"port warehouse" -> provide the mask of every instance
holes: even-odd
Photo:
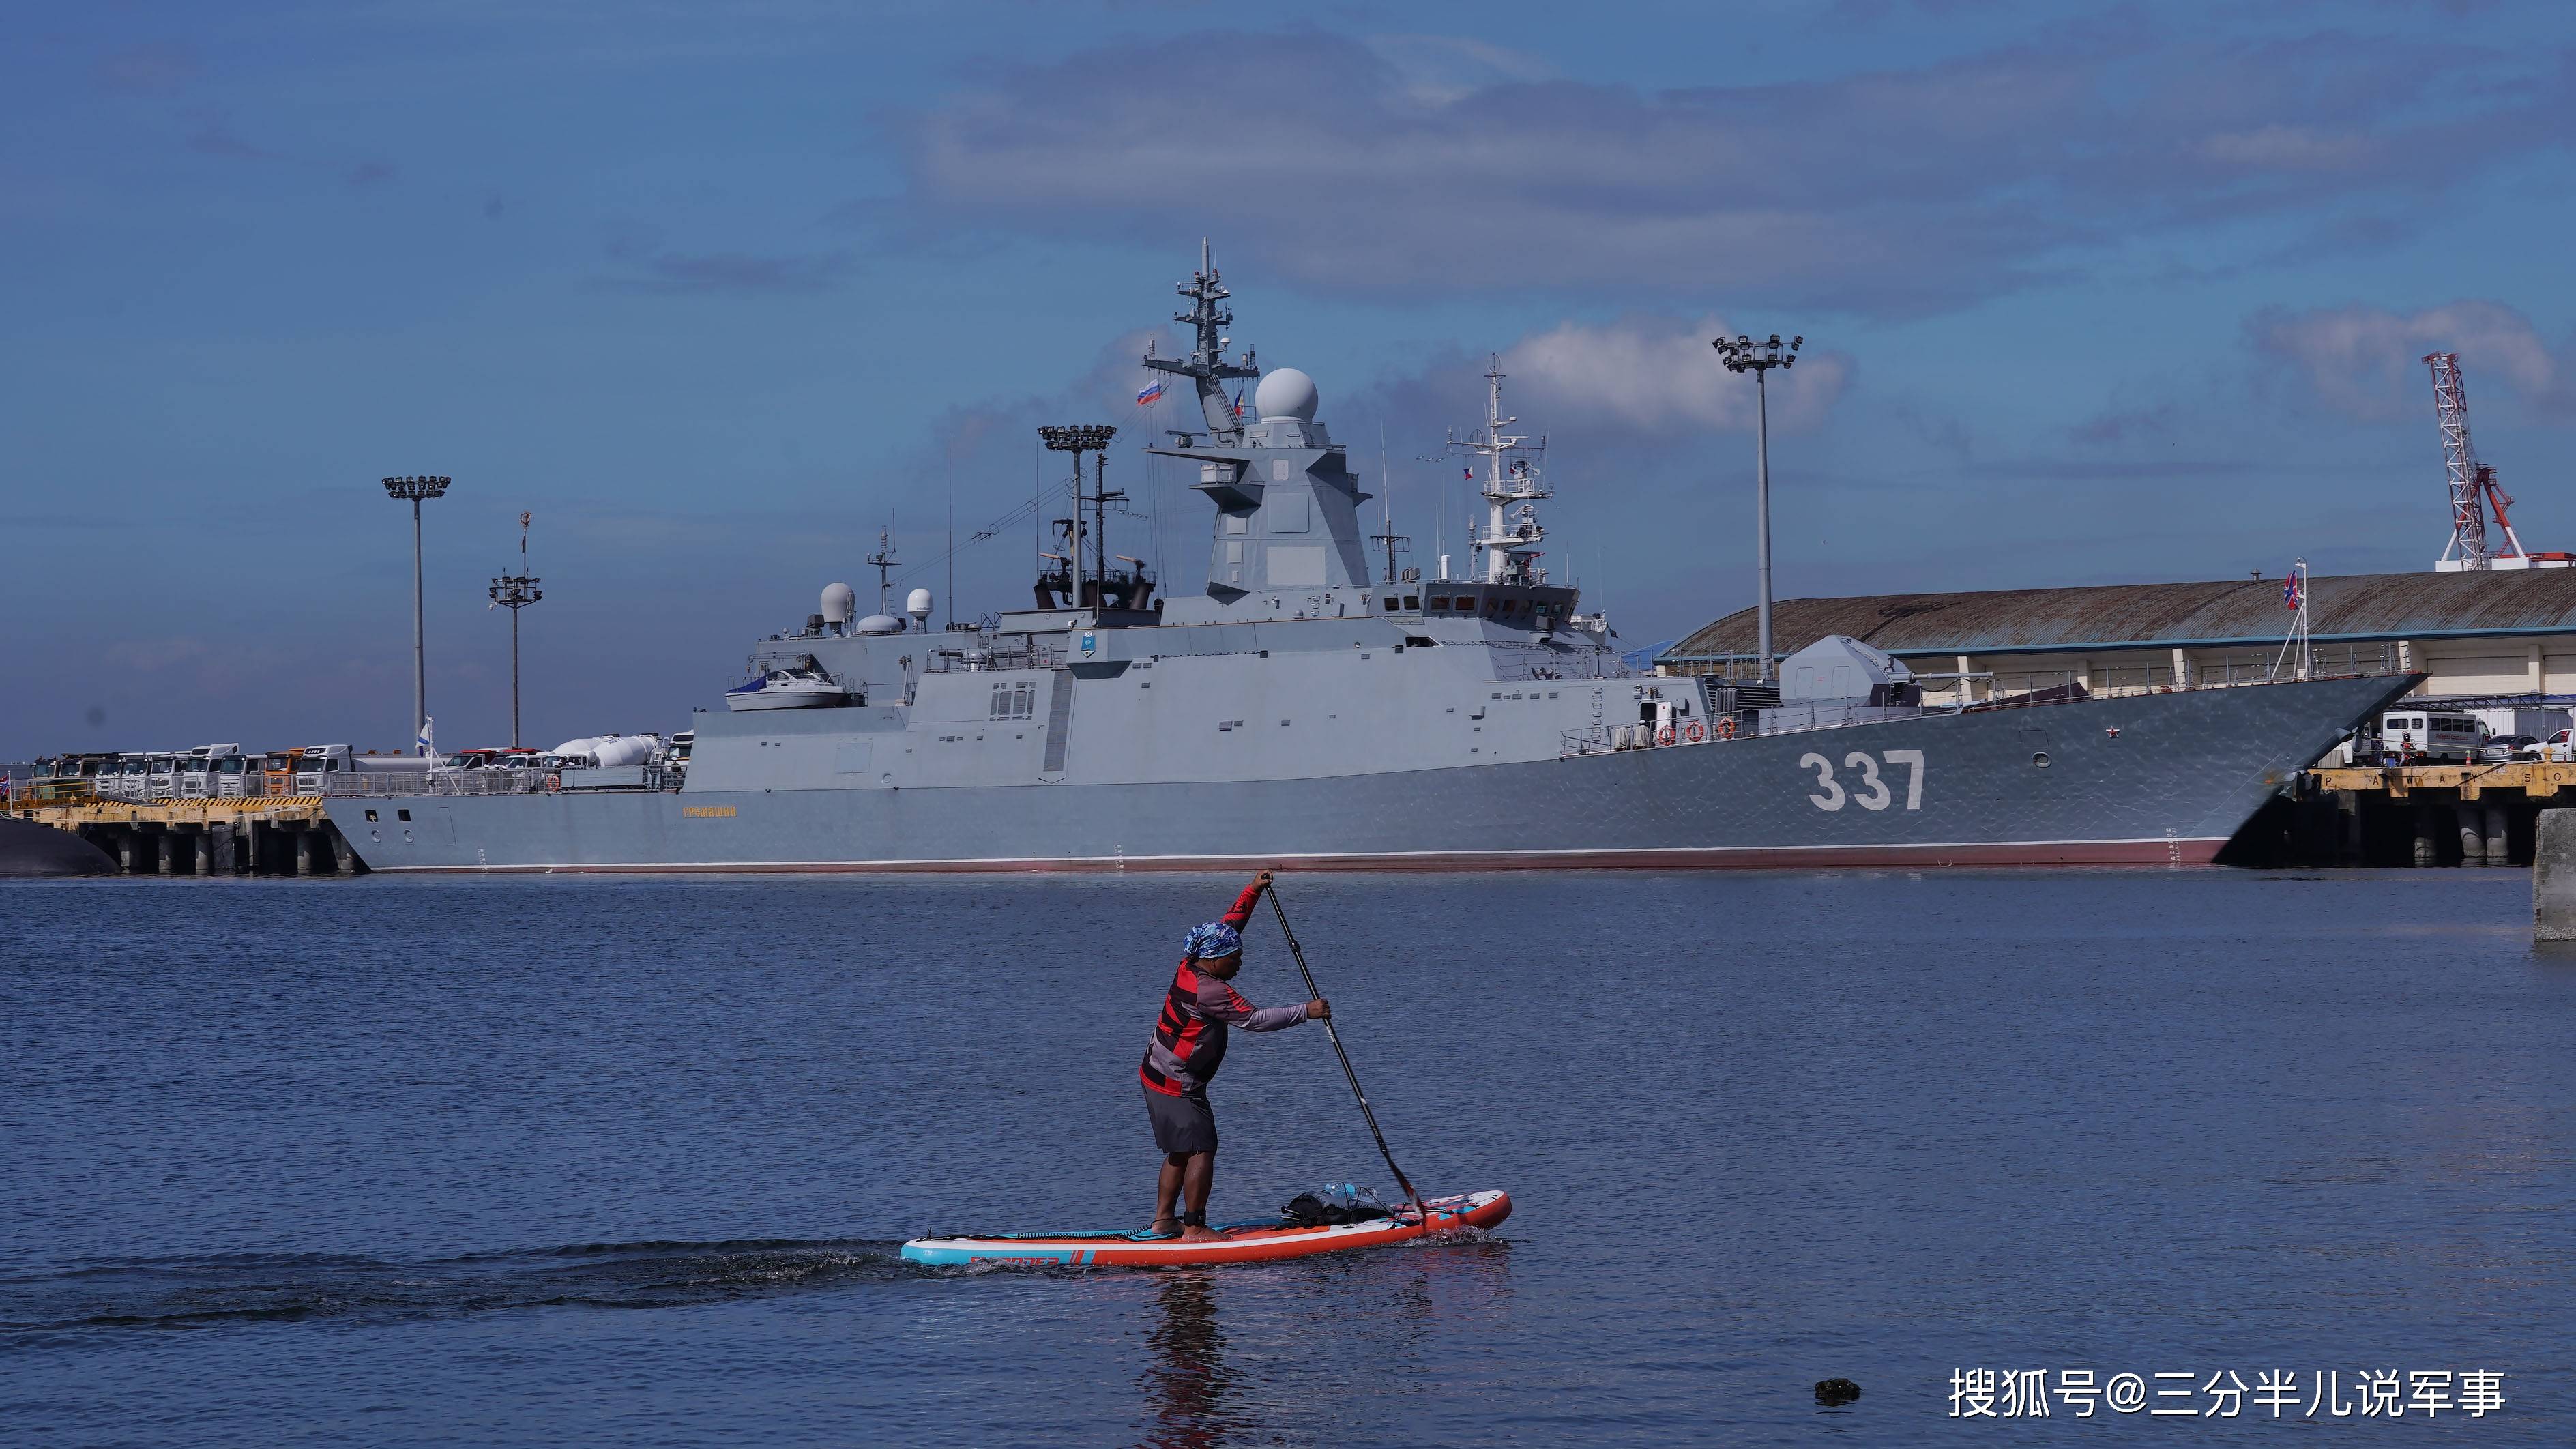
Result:
[[[2281,578],[1781,600],[1774,605],[1774,652],[1784,656],[1828,634],[1846,634],[1898,658],[1919,675],[1926,703],[1956,704],[2033,689],[2078,688],[2096,697],[2285,676],[2284,645],[2294,617]],[[2518,707],[2563,706],[2576,698],[2576,568],[2527,569],[2311,577],[2308,586],[2310,648],[2317,673],[2422,672],[2410,700],[2458,703],[2495,719]],[[2250,823],[2227,858],[2249,864],[2527,863],[2536,811],[2558,803],[2556,770],[2516,767],[2494,770],[2309,772]],[[1757,611],[1748,608],[1715,620],[1657,654],[1658,669],[1678,674],[1749,675],[1755,670]]]

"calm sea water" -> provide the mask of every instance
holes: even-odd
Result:
[[[2576,1347],[2576,961],[2528,942],[2528,877],[2508,871],[2277,876],[2204,872],[1288,878],[1284,896],[1401,1160],[1428,1191],[1507,1187],[1519,1211],[1487,1239],[1213,1273],[918,1272],[895,1257],[922,1230],[1141,1223],[1155,1166],[1133,1072],[1182,932],[1229,901],[1234,878],[93,881],[0,890],[0,1444],[1238,1444],[2248,1442],[2570,1443]],[[2359,1371],[2499,1370],[2507,1407],[2490,1416],[2196,1419],[1952,1420],[1952,1374],[1975,1367],[2156,1375],[2336,1371],[2349,1408]],[[1217,1215],[1255,1215],[1324,1180],[1387,1183],[1318,1029],[1237,1039],[1220,1083]],[[1264,1004],[1302,994],[1265,915],[1240,985]],[[1830,1375],[1862,1384],[1858,1403],[1820,1409],[1810,1387]]]

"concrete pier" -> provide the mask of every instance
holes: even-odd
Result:
[[[57,829],[89,843],[115,862],[117,873],[214,876],[283,874],[346,875],[365,873],[367,865],[323,811],[321,797],[254,797],[142,802],[87,800],[72,802],[13,803],[0,810],[6,817]]]
[[[2518,761],[2470,764],[2340,767],[2306,770],[2254,818],[2220,858],[2222,863],[2246,866],[2478,867],[2523,865],[2532,859],[2535,820],[2560,803],[2576,805],[2576,762]]]
[[[2548,810],[2541,813],[2537,830],[2533,876],[2534,936],[2540,940],[2576,940],[2576,810]]]

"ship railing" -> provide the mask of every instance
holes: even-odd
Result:
[[[2064,702],[2068,698],[2110,698],[2278,683],[2294,680],[2391,676],[2407,672],[2393,644],[2357,643],[2340,646],[2312,646],[2303,671],[2295,655],[2286,656],[2278,645],[2259,651],[2188,655],[2180,668],[2170,663],[2106,663],[2080,668],[2010,672],[1918,673],[1927,706],[1954,709],[1966,705],[2010,705]],[[1677,666],[1676,673],[1713,678],[1723,683],[1752,681],[1759,673],[1749,659]],[[2069,696],[2070,685],[2082,691]]]
[[[1488,649],[1496,680],[1504,682],[1537,681],[1583,681],[1644,677],[1612,652],[1595,646],[1587,639],[1561,644],[1494,639],[1463,642]]]
[[[530,794],[544,792],[547,772],[531,769],[459,769],[430,771],[328,773],[320,777],[323,795],[374,798],[399,798]]]
[[[2380,677],[2401,673],[2391,658],[2384,668],[2360,650],[2347,659],[2328,659],[2321,650],[2303,675],[2243,658],[2201,661],[2177,673],[2168,666],[2099,666],[2083,670],[1922,676],[1927,681],[1948,681],[1947,688],[1926,691],[1922,702],[1881,706],[1850,699],[1743,709],[1711,718],[1678,716],[1671,725],[1624,724],[1561,732],[1561,755],[1579,755],[1721,743],[1759,736],[1801,733],[1931,716],[2046,707],[2093,700],[2244,687],[2303,680]],[[1751,680],[1751,673],[1727,677]]]
[[[1056,668],[1063,660],[1063,650],[1041,647],[1033,649],[984,650],[971,648],[934,650],[922,666],[922,673],[987,672],[1009,670],[1044,670]]]
[[[483,768],[411,772],[381,772],[333,773],[323,776],[323,795],[374,798],[452,797],[554,793],[564,788],[561,772],[531,768]],[[642,766],[635,781],[616,784],[583,783],[577,786],[577,793],[678,791],[685,771],[671,766]],[[605,772],[591,770],[580,772],[587,776]]]

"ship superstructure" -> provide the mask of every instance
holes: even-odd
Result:
[[[1095,475],[1028,607],[933,631],[927,591],[915,591],[904,619],[881,612],[854,623],[847,586],[826,590],[824,612],[753,647],[747,707],[698,712],[687,769],[654,776],[677,788],[553,789],[417,799],[398,830],[386,800],[335,799],[330,814],[369,865],[379,869],[854,869],[1197,868],[1248,862],[1378,867],[2206,860],[2282,780],[2408,681],[2324,680],[2102,700],[2033,694],[2023,709],[1924,710],[1892,694],[1840,711],[1782,699],[1772,686],[1644,675],[1623,663],[1604,620],[1542,566],[1545,439],[1512,430],[1499,364],[1488,366],[1485,425],[1452,446],[1481,463],[1485,509],[1468,578],[1372,580],[1361,517],[1368,494],[1306,373],[1231,361],[1229,292],[1204,250],[1184,295],[1190,353],[1143,364],[1196,390],[1204,426],[1176,430],[1150,452],[1194,467],[1209,529],[1203,582],[1158,590],[1141,560],[1117,571],[1078,517],[1110,496],[1096,456],[1107,432],[1065,440],[1095,453]],[[1244,411],[1227,386],[1253,383]]]

